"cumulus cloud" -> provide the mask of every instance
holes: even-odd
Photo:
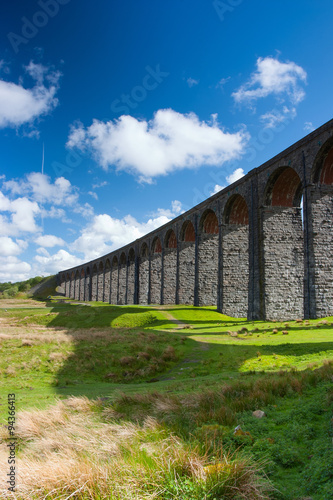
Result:
[[[20,260],[15,256],[0,256],[0,282],[6,282],[10,281],[13,282],[22,281],[28,279],[31,275],[31,265],[28,263]]]
[[[5,212],[5,215],[0,215],[0,234],[8,236],[15,236],[21,233],[32,233],[38,231],[38,227],[36,224],[35,217],[40,211],[38,204],[29,200],[28,198],[24,197],[17,198],[12,201],[1,192],[0,193],[0,212]]]
[[[54,235],[43,235],[38,237],[34,242],[42,247],[44,247],[51,248],[55,246],[60,246],[65,245],[65,243],[63,239]]]
[[[171,109],[163,109],[156,112],[152,120],[147,121],[124,115],[114,121],[104,122],[95,119],[90,127],[84,128],[82,124],[78,124],[72,127],[67,144],[70,148],[74,147],[92,152],[101,166],[106,170],[111,166],[115,166],[119,170],[125,170],[139,177],[140,181],[151,182],[154,177],[167,174],[173,171],[186,168],[196,168],[207,165],[221,166],[226,162],[240,157],[244,150],[249,135],[243,130],[233,133],[225,132],[219,125],[217,121],[217,115],[213,115],[210,122],[201,121],[194,113],[184,114],[178,113]]]
[[[50,177],[44,174],[36,172],[32,172],[27,174],[25,179],[15,180],[10,180],[3,183],[3,188],[8,191],[10,191],[12,195],[21,194],[29,194],[32,198],[34,200],[40,203],[47,201],[48,204],[57,205],[74,205],[77,201],[79,196],[77,190],[68,180],[63,177],[56,178],[54,182],[51,181]]]
[[[256,71],[250,77],[248,81],[232,94],[234,100],[238,103],[244,102],[250,104],[259,99],[270,95],[281,96],[286,96],[294,106],[303,100],[305,96],[305,92],[303,86],[306,82],[307,74],[302,67],[293,62],[282,62],[272,57],[265,58],[258,58],[256,64]]]
[[[233,173],[226,177],[228,184],[231,184],[235,182],[241,178],[245,175],[244,170],[241,168],[237,168]]]
[[[214,187],[213,191],[210,192],[210,196],[212,196],[217,193],[224,189],[227,186],[222,186],[218,184],[217,183]]]
[[[19,239],[15,241],[13,239],[6,236],[1,236],[0,239],[0,255],[3,256],[7,257],[13,255],[18,255],[23,252],[22,251],[26,249],[27,245],[28,244],[24,241]]]
[[[38,270],[37,274],[41,274],[45,275],[54,274],[62,270],[77,266],[83,262],[83,260],[71,254],[65,250],[61,249],[56,253],[52,255],[47,252],[44,248],[40,255],[35,255],[35,260],[38,264]]]
[[[310,133],[311,132],[314,130],[315,130],[315,128],[312,123],[313,122],[308,121],[304,123],[304,129],[305,131]]]
[[[58,100],[55,96],[58,89],[58,84],[60,73],[51,71],[44,66],[32,62],[25,68],[28,73],[35,81],[35,85],[30,88],[26,88],[20,83],[18,84],[0,79],[0,128],[9,127],[18,127],[26,123],[32,123],[36,118],[49,113],[58,105]]]
[[[182,207],[180,202],[176,200],[172,203],[171,209],[167,210],[159,209],[154,217],[149,218],[148,221],[140,223],[133,216],[128,215],[121,219],[117,219],[105,214],[96,215],[93,219],[82,231],[80,237],[75,240],[70,249],[75,252],[84,253],[84,261],[93,259],[117,249],[141,237],[166,223],[174,217],[183,212]]]

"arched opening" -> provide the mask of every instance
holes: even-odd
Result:
[[[80,284],[79,299],[80,301],[84,301],[85,299],[85,274],[84,269],[81,269],[80,276]]]
[[[312,295],[310,301],[310,317],[325,317],[333,315],[333,269],[332,265],[333,245],[333,233],[332,229],[333,211],[333,136],[322,145],[322,146],[315,159],[312,170],[312,176],[314,184],[308,192],[308,196],[310,204],[309,231],[309,244],[311,256],[309,260],[310,292]]]
[[[135,304],[135,252],[133,248],[132,247],[129,251],[128,256],[128,260],[127,281],[127,298],[126,303],[129,304]]]
[[[162,265],[162,245],[159,237],[155,237],[152,243],[151,268],[151,281],[150,302],[154,304],[160,304],[161,300],[161,287]]]
[[[91,301],[91,279],[90,268],[88,267],[86,268],[85,277],[85,300],[87,301]]]
[[[117,304],[118,302],[118,260],[117,256],[114,256],[112,260],[111,271],[111,304]]]
[[[149,251],[148,246],[146,242],[144,242],[141,247],[140,251],[139,264],[139,304],[148,304],[149,284]]]
[[[103,301],[104,299],[104,267],[103,262],[100,262],[98,268],[98,280],[97,299],[99,301]]]
[[[111,260],[107,259],[105,265],[104,285],[104,302],[110,303],[111,291],[110,286],[111,288],[111,266],[110,261]]]
[[[233,317],[247,317],[248,311],[248,295],[249,273],[249,216],[247,203],[243,196],[237,194],[230,197],[225,207],[223,217],[222,242],[222,257],[223,261],[222,270],[222,312]]]
[[[126,292],[127,270],[127,261],[126,256],[124,252],[122,252],[119,262],[119,286],[118,305],[122,305],[126,304]]]
[[[97,301],[98,285],[98,269],[96,264],[94,264],[92,271],[92,277],[91,296],[91,300],[93,301]]]
[[[183,223],[180,233],[179,254],[179,303],[193,305],[194,303],[195,275],[195,242],[196,238],[195,229],[192,221],[188,220]]]
[[[219,244],[219,228],[217,216],[213,210],[209,209],[202,214],[199,225],[199,256],[198,305],[217,305],[218,287],[218,274]]]
[[[80,298],[80,277],[79,270],[77,270],[75,274],[75,281],[74,296],[75,300],[79,300]]]
[[[165,239],[165,244],[164,259],[163,270],[164,274],[163,279],[163,304],[176,304],[177,278],[177,238],[175,233],[173,229],[169,229],[166,234]]]
[[[304,268],[304,251],[302,217],[301,211],[302,185],[300,178],[296,171],[290,167],[280,167],[273,172],[268,179],[264,196],[264,206],[262,210],[264,273],[264,288],[265,314],[267,319],[291,319],[304,316],[304,295],[303,290]]]

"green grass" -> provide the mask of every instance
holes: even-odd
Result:
[[[96,411],[105,422],[108,414],[119,423],[129,421],[142,426],[147,417],[153,417],[167,432],[171,432],[187,446],[199,447],[201,455],[212,461],[219,448],[238,454],[240,449],[252,460],[266,460],[264,469],[277,490],[269,498],[295,500],[310,496],[315,500],[325,500],[333,497],[333,463],[331,418],[333,397],[332,387],[333,367],[327,360],[333,360],[333,317],[308,321],[267,322],[239,320],[219,314],[212,308],[196,308],[184,306],[170,306],[158,311],[156,307],[114,306],[97,302],[84,305],[61,303],[54,299],[33,307],[26,301],[19,306],[0,309],[4,332],[0,337],[0,393],[4,403],[8,392],[16,392],[18,410],[53,405],[56,397],[83,396],[99,401]],[[187,325],[181,329],[165,317],[164,310]],[[254,409],[262,409],[268,417],[258,420],[251,415]],[[178,498],[197,498],[183,485],[185,493]],[[244,434],[234,435],[236,425],[241,425]],[[0,406],[0,415],[5,419],[6,407]]]

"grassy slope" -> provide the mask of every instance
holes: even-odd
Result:
[[[222,444],[230,450],[242,449],[257,458],[267,457],[266,471],[279,491],[272,494],[271,498],[295,499],[311,495],[313,499],[327,499],[333,495],[332,475],[333,457],[331,448],[330,425],[332,401],[331,380],[333,368],[324,361],[333,357],[333,317],[322,321],[276,323],[250,322],[226,317],[209,308],[175,307],[167,308],[172,315],[191,326],[177,331],[161,312],[149,307],[116,307],[98,303],[82,306],[51,302],[42,304],[0,310],[0,320],[3,324],[0,347],[1,394],[4,399],[9,391],[17,393],[18,410],[33,406],[46,407],[58,396],[85,395],[90,398],[107,397],[104,406],[119,420],[141,421],[151,415],[162,425],[173,431],[186,442],[203,446],[202,452],[214,453],[214,449]],[[267,418],[257,420],[252,417],[252,411],[259,408],[265,411]],[[233,435],[235,425],[241,425],[244,434]],[[6,407],[1,405],[2,417],[6,412]],[[289,375],[278,372],[289,369]],[[147,383],[151,379],[160,381]]]

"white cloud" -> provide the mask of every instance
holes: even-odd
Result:
[[[83,217],[87,218],[91,218],[94,214],[94,208],[88,203],[83,204],[85,205],[78,205],[73,207],[73,212],[79,214]]]
[[[63,239],[58,237],[54,235],[43,235],[38,237],[35,241],[35,243],[43,247],[52,248],[50,247],[66,245]]]
[[[29,200],[28,198],[24,197],[17,198],[12,201],[0,192],[0,212],[9,212],[10,215],[0,215],[0,234],[7,236],[15,236],[21,233],[32,233],[38,231],[38,228],[35,221],[35,218],[40,212],[38,204]]]
[[[230,76],[226,78],[221,78],[216,86],[216,88],[220,88],[223,89],[223,88],[227,82],[232,78]]]
[[[245,175],[244,170],[241,168],[237,168],[233,173],[226,177],[228,184],[231,184],[235,182],[241,178]]]
[[[183,212],[181,203],[175,199],[170,210],[158,209],[157,214],[146,222],[140,223],[133,216],[128,215],[121,219],[117,219],[105,214],[96,215],[92,221],[83,229],[79,238],[77,238],[71,246],[72,251],[83,253],[85,261],[93,259],[117,249],[141,237],[166,223],[174,217]]]
[[[22,84],[18,84],[0,79],[0,128],[9,127],[17,127],[25,123],[31,123],[38,117],[47,114],[57,106],[58,100],[55,96],[58,89],[58,82],[60,75],[59,73],[50,72],[49,69],[41,65],[30,62],[26,69],[29,74],[36,80],[36,84],[30,88],[25,88]],[[49,80],[47,85],[44,84],[44,78]]]
[[[83,262],[83,260],[78,258],[77,257],[62,249],[55,254],[51,255],[44,249],[44,251],[39,251],[39,255],[35,255],[35,260],[38,264],[38,267],[36,267],[37,274],[41,274],[45,275],[54,274],[62,270],[77,266]]]
[[[284,105],[281,111],[275,109],[268,112],[260,116],[260,120],[264,123],[264,128],[274,128],[283,123],[287,121],[296,117],[296,107],[289,108]]]
[[[314,130],[315,130],[315,128],[312,123],[313,122],[308,121],[304,123],[304,129],[305,131],[310,133],[311,132]]]
[[[26,241],[20,240],[16,240],[16,243],[12,238],[5,236],[1,236],[0,239],[0,255],[4,257],[19,255],[22,251],[26,249],[27,245]]]
[[[89,191],[88,194],[94,198],[96,200],[98,200],[98,196],[97,193],[93,192],[94,191]]]
[[[0,256],[0,282],[7,282],[9,281],[13,282],[22,281],[27,279],[31,277],[31,266],[28,262],[20,261],[16,256]]]
[[[211,122],[200,121],[198,117],[193,113],[185,115],[169,109],[163,109],[156,112],[152,120],[148,121],[140,121],[133,117],[124,115],[114,121],[104,122],[94,120],[92,125],[85,129],[81,123],[72,128],[68,141],[68,147],[77,147],[83,150],[88,149],[93,153],[101,166],[106,170],[110,166],[114,166],[119,170],[125,170],[139,177],[140,181],[151,182],[154,177],[167,174],[173,171],[186,168],[196,168],[207,165],[221,166],[227,161],[239,158],[244,151],[248,135],[244,130],[233,133],[224,132],[217,122],[217,115],[212,115]]]
[[[255,72],[251,75],[249,80],[236,91],[232,95],[237,103],[245,102],[250,104],[260,98],[264,98],[270,95],[280,96],[285,94],[294,105],[297,104],[304,99],[305,93],[302,84],[306,83],[307,74],[304,69],[293,62],[282,62],[272,57],[258,58],[256,64],[257,68]]]
[[[213,191],[210,192],[210,196],[211,196],[219,192],[225,188],[227,186],[222,186],[218,184],[217,183],[214,187]]]
[[[48,202],[48,204],[59,205],[74,205],[77,201],[79,196],[75,187],[71,185],[70,181],[62,177],[56,178],[53,183],[48,175],[37,172],[32,172],[26,175],[26,179],[14,180],[10,180],[3,183],[3,187],[14,195],[19,194],[28,194],[36,201],[40,203]]]
[[[194,86],[199,84],[199,80],[194,79],[190,77],[187,79],[187,83],[190,88]]]

